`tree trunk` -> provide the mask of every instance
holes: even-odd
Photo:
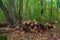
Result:
[[[6,17],[8,24],[12,24],[13,22],[9,15],[9,12],[3,4],[2,0],[0,0],[0,7],[3,11]]]
[[[51,0],[51,4],[50,15],[50,22],[52,22],[52,0]]]
[[[25,8],[26,11],[25,12],[26,16],[25,14],[26,18],[25,20],[26,20],[30,17],[27,16],[29,15],[28,12],[28,0],[26,0],[26,10]]]
[[[41,11],[41,15],[45,14],[44,13],[43,11],[44,11],[43,0],[40,0],[41,6],[42,7]]]
[[[19,25],[21,23],[22,19],[23,7],[23,0],[20,0],[19,5],[20,3],[19,8]]]
[[[56,20],[58,21],[58,16],[59,4],[59,0],[57,0],[57,12],[56,10],[57,14]]]
[[[16,9],[14,4],[14,0],[9,0],[9,6],[10,12],[9,10],[10,14],[9,14],[12,19],[14,24],[16,23],[17,19]]]

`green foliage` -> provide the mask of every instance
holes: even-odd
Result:
[[[43,7],[44,9],[43,14],[42,16],[41,13],[42,8],[40,0],[29,0],[28,3],[28,9],[27,9],[26,8],[26,4],[27,0],[23,0],[23,8],[22,19],[23,17],[22,21],[30,19],[32,20],[37,19],[40,21],[44,23],[45,22],[51,19],[52,20],[54,21],[57,20],[58,16],[60,16],[60,2],[59,4],[60,1],[58,0],[52,0],[52,2],[51,1],[43,0]],[[6,20],[5,16],[4,15],[2,10],[0,8],[0,22],[5,22]],[[17,15],[18,17],[19,9],[19,0],[14,0],[14,2],[16,9]],[[9,9],[9,5],[8,7],[9,3],[8,5],[9,1],[8,3],[9,0],[2,0],[4,5],[4,7],[5,5],[8,11]],[[52,7],[52,17],[51,14],[51,5]],[[52,5],[50,4],[52,3]],[[58,7],[57,6],[58,3]],[[57,11],[58,8],[58,12]],[[26,9],[27,11],[26,13]],[[43,19],[42,17],[43,16]]]
[[[0,34],[0,40],[7,40],[7,36],[5,35]]]
[[[6,22],[5,16],[2,10],[0,8],[0,22]]]

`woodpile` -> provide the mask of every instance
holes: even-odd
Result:
[[[55,31],[54,30],[53,24],[52,26],[50,23],[46,22],[46,24],[43,24],[37,21],[31,22],[33,21],[27,20],[29,21],[24,21],[21,25],[17,25],[14,29],[15,29],[14,32],[9,33],[7,37],[7,40],[52,40],[57,39],[57,35]]]

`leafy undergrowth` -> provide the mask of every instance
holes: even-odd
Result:
[[[3,34],[0,34],[0,40],[7,40],[7,35]]]

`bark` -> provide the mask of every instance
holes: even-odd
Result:
[[[21,23],[22,19],[23,7],[23,0],[20,0],[19,5],[20,3],[19,8],[19,25]]]
[[[14,4],[14,0],[9,0],[9,4],[10,14],[9,14],[12,19],[14,24],[15,24],[17,20],[17,16],[16,9]]]
[[[2,0],[0,0],[0,7],[4,13],[4,14],[6,17],[8,23],[10,24],[14,23],[13,22],[9,15],[9,12],[3,4]]]
[[[51,4],[50,15],[50,22],[52,22],[52,0],[51,0]]]
[[[57,9],[56,13],[57,11],[57,16],[56,20],[58,21],[58,16],[59,4],[59,0],[57,0]]]
[[[41,11],[41,15],[45,14],[44,13],[43,1],[44,0],[40,0],[41,6],[42,7]]]
[[[26,16],[25,14],[26,18],[25,20],[27,20],[29,18],[28,15],[28,0],[26,0],[26,10],[25,8],[26,11],[25,12]]]

